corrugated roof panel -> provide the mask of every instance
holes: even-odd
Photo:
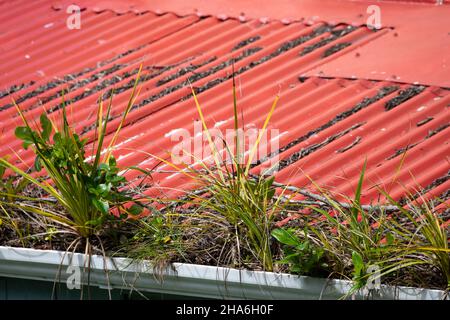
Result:
[[[367,179],[362,199],[367,203],[379,198],[376,185],[387,189],[398,199],[421,185],[427,196],[442,195],[448,200],[449,156],[450,91],[444,88],[387,81],[362,80],[355,76],[346,78],[303,76],[310,70],[329,66],[342,57],[347,57],[358,49],[392,36],[395,30],[385,29],[374,32],[365,27],[346,24],[332,25],[326,22],[306,23],[251,20],[222,19],[192,15],[180,17],[172,13],[160,14],[149,12],[118,14],[111,11],[83,11],[82,29],[70,30],[65,27],[66,12],[52,9],[49,2],[12,1],[0,3],[3,10],[0,15],[3,32],[0,36],[0,90],[0,156],[8,155],[24,168],[33,163],[33,154],[21,148],[20,141],[14,138],[14,129],[21,122],[10,100],[13,96],[29,118],[37,119],[44,109],[54,118],[58,118],[61,111],[61,90],[66,90],[65,99],[71,102],[69,116],[79,132],[89,139],[94,139],[93,125],[99,94],[107,96],[110,89],[115,88],[114,107],[109,129],[111,133],[118,125],[139,67],[143,63],[142,90],[123,128],[116,153],[120,166],[138,165],[151,169],[159,162],[148,155],[167,157],[176,143],[170,136],[182,128],[193,135],[198,115],[190,94],[189,83],[197,90],[209,126],[225,130],[233,127],[231,82],[233,61],[238,85],[238,102],[245,124],[261,128],[275,95],[280,93],[281,99],[268,128],[279,130],[279,149],[253,168],[253,173],[259,173],[273,157],[280,157],[280,171],[275,174],[278,182],[302,187],[311,185],[305,173],[319,184],[339,193],[351,195],[356,186],[364,159],[368,160]],[[153,195],[177,195],[193,187],[181,174],[174,174],[169,167],[160,165],[146,193]],[[137,178],[138,172],[126,172],[128,179]]]
[[[232,19],[243,21],[258,19],[262,21],[279,20],[286,24],[301,21],[308,24],[312,24],[322,21],[332,24],[345,23],[351,25],[371,25],[379,23],[384,28],[395,30],[389,36],[359,48],[320,68],[309,70],[305,75],[312,76],[345,77],[354,76],[358,78],[384,80],[411,83],[418,82],[422,84],[450,87],[448,55],[444,47],[448,50],[449,44],[448,32],[450,25],[450,2],[439,0],[406,1],[376,1],[362,0],[358,1],[346,0],[278,0],[275,6],[272,0],[259,0],[256,5],[254,0],[242,0],[238,1],[220,0],[211,1],[195,0],[188,1],[178,0],[136,0],[132,1],[120,0],[109,1],[79,0],[79,5],[99,12],[103,10],[113,10],[120,13],[153,11],[158,12],[175,12],[179,15],[213,16],[223,20]],[[65,8],[71,1],[57,1],[59,8]]]

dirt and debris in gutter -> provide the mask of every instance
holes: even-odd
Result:
[[[431,121],[435,118],[432,117],[428,117],[416,123],[417,128],[418,127],[422,126]]]
[[[444,130],[450,126],[450,123],[445,123],[434,130],[430,130],[425,138],[426,139],[430,138],[440,132]]]
[[[27,100],[44,93],[49,90],[53,89],[63,84],[69,83],[73,83],[75,81],[82,83],[88,83],[86,79],[76,80],[78,78],[86,74],[104,66],[117,60],[141,49],[147,45],[143,45],[138,47],[128,50],[117,55],[110,59],[100,62],[94,67],[89,67],[85,68],[78,72],[70,74],[65,75],[62,79],[57,78],[44,84],[20,97],[16,99],[16,103],[19,104]],[[96,74],[91,76],[93,80],[91,80],[88,82],[94,81],[97,75],[98,79],[114,71],[109,72],[107,71],[124,65],[115,65],[107,69],[101,71]],[[56,94],[48,97],[43,97],[39,103],[32,106],[25,111],[31,110],[36,107],[40,105],[40,103],[45,103],[55,98],[60,97],[60,94]],[[0,111],[13,107],[13,103],[10,103],[0,107]],[[16,87],[20,90],[30,86],[36,82],[33,82],[28,85],[13,86],[15,89]],[[70,85],[68,90],[71,90]],[[79,84],[77,87],[81,87]]]
[[[231,58],[219,64],[214,66],[203,72],[194,73],[185,80],[175,85],[166,88],[156,94],[144,99],[138,104],[133,106],[131,110],[134,110],[159,99],[171,93],[189,85],[203,78],[205,78],[221,70],[222,70],[236,62],[254,54],[263,49],[259,47],[255,47],[243,51],[239,56]],[[207,88],[205,90],[209,89],[208,83],[203,87]]]
[[[235,73],[235,75],[241,74],[253,68],[278,56],[326,32],[330,32],[332,29],[332,27],[328,25],[324,25],[317,28],[307,35],[303,35],[292,40],[286,42],[281,45],[273,52],[263,57],[258,60],[250,62],[249,64],[238,69]],[[196,92],[200,93],[209,89],[219,84],[232,78],[233,77],[232,73],[224,77],[215,79],[209,82],[203,86],[196,88]],[[182,100],[186,100],[192,97],[192,93],[180,99]]]
[[[262,38],[258,35],[255,36],[251,37],[240,42],[231,50],[232,52],[242,48]]]
[[[57,87],[65,82],[61,80],[54,80],[40,86],[36,89],[27,93],[24,95],[16,99],[16,103],[19,105],[23,102],[38,95]],[[14,106],[13,103],[9,103],[5,105],[0,107],[0,111],[3,111],[8,109]]]
[[[314,44],[310,45],[306,47],[300,52],[300,56],[303,56],[312,52],[326,45],[331,42],[348,34],[352,32],[358,28],[350,25],[342,29],[334,30],[333,29],[330,33],[331,35],[321,40]]]
[[[431,138],[433,136],[449,127],[450,127],[450,123],[447,123],[440,126],[434,130],[430,130],[426,136],[425,137],[425,138],[418,142],[411,144],[410,144],[405,147],[399,149],[392,155],[385,159],[389,160],[393,159],[409,150],[427,139]]]
[[[366,97],[360,102],[353,107],[343,112],[338,114],[332,119],[321,126],[314,129],[310,131],[304,135],[292,141],[286,145],[282,147],[277,151],[271,154],[266,157],[259,160],[254,166],[256,166],[270,158],[281,153],[306,140],[312,136],[326,129],[343,120],[365,108],[392,93],[398,90],[398,86],[387,86],[380,89],[377,94],[372,97]]]
[[[411,200],[414,200],[423,195],[434,189],[442,184],[446,182],[450,179],[450,172],[449,170],[446,174],[438,178],[433,181],[428,185],[422,189],[411,196]],[[450,190],[447,190],[441,195],[440,200],[441,200],[445,201],[450,195]]]
[[[289,156],[289,158],[279,161],[279,169],[280,170],[292,164],[314,152],[319,149],[344,136],[349,133],[355,130],[365,124],[365,122],[361,122],[354,125],[336,134],[330,136],[320,143],[314,144],[306,148],[301,149],[300,151],[296,152]]]
[[[0,89],[0,99],[9,95],[17,92],[28,87],[33,85],[35,82],[36,81],[31,81],[28,83],[23,83],[19,85],[13,85],[9,88],[7,90],[1,91]]]
[[[391,99],[385,103],[385,110],[387,111],[391,110],[406,101],[410,99],[424,91],[426,87],[424,86],[412,86],[408,88],[403,90],[400,90],[397,96]]]
[[[394,154],[386,158],[386,160],[391,160],[404,153],[417,145],[419,142],[418,143],[410,144],[405,147],[399,148],[401,149],[396,150]]]
[[[92,88],[86,90],[82,93],[71,99],[66,101],[66,103],[74,103],[80,100],[103,90],[108,87],[120,82],[137,74],[140,68],[136,68],[132,70],[124,72],[119,75],[115,75],[108,79],[106,79],[97,84]],[[191,57],[176,64],[165,66],[150,66],[144,67],[143,71],[151,71],[153,72],[141,76],[140,83],[144,82],[154,78],[172,69],[181,64],[185,63],[194,58]],[[117,65],[91,76],[89,79],[85,79],[76,83],[69,87],[69,90],[71,90],[79,88],[119,70],[126,65]],[[132,79],[121,86],[107,91],[103,95],[103,100],[109,99],[112,93],[116,95],[121,93],[133,87],[136,79]],[[62,102],[49,110],[50,113],[62,108]],[[83,128],[83,133],[89,131],[89,127]]]
[[[156,85],[157,87],[161,86],[178,78],[188,73],[193,72],[197,69],[214,61],[218,58],[214,56],[200,63],[196,64],[191,64],[188,66],[180,69],[175,73],[168,76],[163,79],[159,80]]]
[[[343,43],[339,43],[334,45],[326,50],[322,56],[322,58],[325,58],[333,54],[346,48],[352,44],[351,42],[345,42]]]

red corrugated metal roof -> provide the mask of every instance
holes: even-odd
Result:
[[[343,23],[354,25],[369,24],[374,11],[368,7],[376,5],[379,9],[380,22],[383,27],[396,29],[381,39],[369,43],[359,48],[354,47],[354,51],[320,68],[308,70],[307,76],[349,77],[353,76],[358,78],[395,81],[410,83],[418,82],[424,84],[450,87],[449,69],[450,65],[448,53],[450,49],[449,31],[450,23],[450,8],[448,0],[439,5],[437,3],[402,1],[390,1],[308,0],[278,0],[275,5],[272,0],[261,0],[256,5],[254,0],[241,0],[237,1],[221,0],[210,1],[196,0],[187,1],[181,0],[139,0],[129,1],[121,0],[109,1],[81,0],[77,2],[98,12],[110,9],[120,12],[144,12],[150,10],[154,12],[174,12],[183,16],[194,14],[201,16],[215,16],[221,19],[235,18],[240,20],[259,19],[266,21],[277,19],[286,24],[299,21],[309,24],[325,21],[332,24]],[[55,1],[55,6],[63,9],[70,1]],[[354,60],[357,52],[358,59]]]
[[[37,118],[44,109],[54,117],[59,115],[60,92],[64,88],[69,91],[65,98],[71,101],[70,119],[86,137],[93,138],[92,124],[95,118],[96,102],[99,95],[115,86],[117,94],[110,130],[117,126],[140,63],[144,64],[143,88],[123,130],[116,154],[122,166],[135,165],[151,168],[157,163],[148,153],[165,157],[175,144],[169,135],[183,127],[191,132],[198,115],[190,95],[189,80],[200,93],[199,98],[210,126],[219,126],[222,130],[233,127],[231,101],[231,60],[236,59],[239,105],[245,122],[261,127],[274,95],[281,93],[279,105],[270,123],[270,128],[279,129],[281,169],[276,175],[277,181],[298,186],[310,185],[305,173],[321,185],[349,196],[355,188],[364,159],[368,159],[367,182],[363,194],[365,203],[378,198],[374,185],[382,185],[398,198],[405,194],[405,188],[424,187],[427,196],[444,194],[448,200],[449,180],[449,110],[450,98],[448,70],[442,67],[439,57],[449,57],[448,36],[435,53],[436,43],[448,29],[448,23],[441,22],[450,7],[441,5],[438,12],[431,5],[401,5],[414,13],[421,6],[427,16],[434,15],[433,29],[419,33],[421,37],[429,37],[431,45],[418,44],[411,35],[402,40],[395,33],[405,29],[405,12],[401,18],[403,22],[395,29],[387,28],[374,32],[360,23],[356,25],[341,23],[334,26],[330,22],[346,21],[341,8],[333,18],[318,21],[291,21],[216,18],[219,11],[206,12],[211,16],[192,15],[179,2],[113,1],[96,2],[97,9],[88,1],[81,1],[88,10],[82,11],[81,30],[69,30],[65,25],[68,15],[64,9],[68,2],[16,0],[0,2],[1,13],[0,56],[0,156],[10,155],[20,163],[19,158],[29,164],[34,160],[32,154],[22,149],[19,141],[14,138],[14,128],[21,123],[10,99],[14,96],[29,117]],[[176,194],[189,187],[189,182],[179,174],[160,172],[153,175],[153,186],[146,192],[153,195]],[[405,76],[387,81],[368,71],[378,62],[384,66],[386,74],[399,74],[379,51],[385,51],[387,56],[396,50],[401,52],[413,50],[414,59],[403,58],[400,65]],[[327,1],[313,6],[310,1],[298,1],[311,11],[315,8],[327,18],[332,15]],[[343,2],[347,8],[357,7],[350,14],[356,13],[361,3]],[[205,10],[213,10],[220,2],[205,4]],[[407,154],[400,172],[396,171],[406,149]],[[172,12],[157,7],[173,4]],[[139,14],[127,11],[131,2]],[[124,6],[122,15],[116,13],[118,6]],[[243,1],[242,8],[248,9],[250,1]],[[137,173],[127,172],[128,179],[136,177]],[[371,56],[365,54],[374,48],[379,48]],[[348,69],[332,72],[338,65]],[[282,14],[274,8],[275,19]],[[265,163],[253,169],[256,174]],[[416,76],[418,84],[409,79]],[[437,59],[425,57],[437,54]]]

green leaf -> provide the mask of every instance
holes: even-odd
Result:
[[[109,183],[107,184],[99,184],[96,189],[98,193],[98,194],[102,195],[106,195],[108,192],[109,194],[109,192],[111,188],[111,184]]]
[[[301,251],[305,251],[309,249],[309,242],[305,241],[306,242],[299,243],[296,247],[297,250]]]
[[[22,143],[24,149],[27,150],[29,146],[33,144],[33,142],[29,141],[24,141],[23,144]]]
[[[41,166],[40,157],[37,155],[35,159],[34,166],[34,167],[36,171],[36,172],[40,172],[42,168]]]
[[[299,245],[300,243],[296,236],[291,232],[284,229],[279,228],[274,230],[273,230],[271,234],[276,239],[281,243],[288,245],[295,246]]]
[[[22,140],[32,142],[33,140],[33,131],[31,131],[31,129],[27,127],[17,127],[15,131],[16,137]]]
[[[104,220],[103,217],[99,217],[96,219],[90,220],[85,222],[86,227],[87,226],[91,225],[89,226],[94,226],[94,227],[98,226],[102,224]]]
[[[114,176],[109,178],[108,181],[109,181],[114,184],[116,184],[120,182],[122,182],[126,180],[125,177],[121,176],[115,175]]]
[[[286,257],[282,260],[285,260],[291,262],[296,261],[303,255],[299,252],[295,252],[297,253],[293,253],[285,256]]]
[[[106,171],[110,170],[109,169],[109,165],[104,163],[101,163],[99,166],[99,170]]]
[[[96,188],[90,187],[89,186],[88,191],[89,193],[96,196],[99,196],[99,194]]]
[[[44,141],[48,141],[52,130],[52,125],[45,112],[41,114],[40,119],[41,126],[43,130],[42,133],[42,138]]]
[[[353,251],[352,254],[352,260],[354,267],[354,272],[355,276],[359,276],[360,275],[362,270],[363,270],[364,264],[363,259],[360,254],[355,251]]]
[[[114,156],[110,155],[112,156],[109,158],[109,166],[112,167],[116,167],[117,165],[116,158],[115,160]]]
[[[128,213],[132,215],[136,216],[141,214],[143,210],[143,207],[139,205],[135,204],[133,205],[128,209]]]
[[[104,214],[108,214],[109,212],[109,204],[108,202],[103,200],[99,200],[94,198],[95,199],[92,199],[93,204],[97,210],[98,210]]]

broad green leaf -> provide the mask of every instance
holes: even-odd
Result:
[[[285,257],[286,258],[282,259],[290,262],[298,260],[300,256],[301,256],[303,255],[299,252],[295,252],[297,253],[293,253],[285,256]]]
[[[111,188],[111,184],[109,183],[107,184],[99,184],[96,189],[98,193],[98,194],[105,195],[109,192]]]
[[[20,126],[15,129],[15,134],[17,138],[24,140],[32,140],[32,132],[30,128],[26,127],[20,127]]]
[[[85,225],[88,226],[90,225],[95,227],[101,225],[103,223],[103,219],[102,217],[98,217],[97,219],[90,220],[85,222]]]
[[[99,170],[101,170],[105,171],[109,170],[109,165],[104,163],[101,163],[99,166]]]
[[[136,216],[141,214],[143,210],[143,207],[139,205],[133,204],[135,205],[133,205],[128,209],[128,213],[132,215]]]
[[[279,241],[279,242],[287,245],[296,246],[300,244],[297,238],[297,237],[290,232],[284,229],[279,228],[272,231],[272,236]]]
[[[88,189],[89,193],[96,196],[99,196],[99,194],[96,188],[91,187],[89,188]]]
[[[108,214],[109,212],[109,206],[108,202],[103,200],[99,200],[94,198],[95,199],[92,199],[93,204],[97,209],[98,210],[104,214]]]
[[[354,267],[354,272],[356,276],[360,275],[361,272],[364,266],[363,258],[362,258],[360,254],[355,251],[353,251],[352,254],[352,260]]]

